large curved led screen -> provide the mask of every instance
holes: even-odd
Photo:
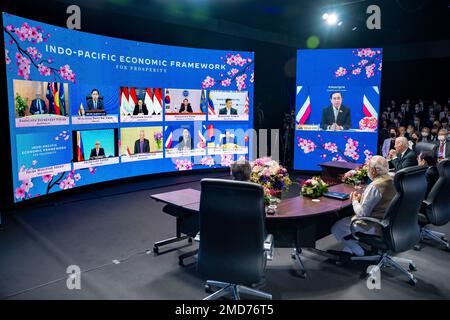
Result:
[[[151,44],[95,35],[54,26],[3,13],[8,100],[14,192],[14,201],[20,201],[67,189],[99,182],[133,176],[176,171],[229,166],[231,162],[241,157],[251,157],[251,141],[254,70],[254,53],[198,49]]]

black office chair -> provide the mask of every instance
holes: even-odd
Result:
[[[431,151],[435,154],[437,154],[438,145],[436,143],[426,142],[418,142],[415,146],[414,150],[418,156],[419,155],[425,151]]]
[[[263,188],[259,185],[253,183],[237,181],[216,179],[202,179],[201,184],[201,194],[199,219],[200,233],[200,240],[197,266],[198,270],[207,280],[206,289],[219,288],[216,292],[205,298],[205,300],[217,299],[231,293],[234,299],[240,299],[240,293],[247,294],[271,300],[272,295],[249,287],[256,287],[264,282],[266,261],[272,259],[273,247],[273,239],[271,235],[266,236],[265,225],[265,211],[263,197]]]
[[[352,235],[361,242],[370,246],[378,253],[372,256],[352,257],[351,260],[356,261],[374,261],[378,264],[368,273],[369,279],[373,279],[382,267],[386,266],[390,266],[401,271],[409,277],[409,283],[414,286],[417,281],[411,273],[400,265],[400,263],[405,263],[409,265],[409,270],[413,272],[416,268],[412,260],[389,256],[389,253],[397,253],[406,251],[412,249],[420,241],[420,231],[417,219],[421,204],[425,196],[427,188],[425,176],[426,167],[415,166],[406,168],[398,171],[394,178],[394,183],[397,193],[392,200],[385,213],[384,217],[381,221],[371,217],[360,217],[354,220],[351,226]],[[355,231],[355,227],[358,222],[365,222],[378,225],[382,231],[382,235],[371,235]]]
[[[431,230],[425,227],[428,225],[441,226],[447,224],[450,220],[450,159],[443,159],[438,165],[439,178],[431,190],[422,207],[421,213],[419,213],[419,223],[421,231],[421,241],[427,238],[444,245],[446,250],[450,252],[450,246],[445,237],[445,234]]]

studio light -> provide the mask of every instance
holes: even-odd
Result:
[[[335,25],[337,23],[338,19],[337,15],[333,13],[331,14],[329,14],[327,19],[326,20],[329,25]]]
[[[327,20],[329,16],[328,13],[324,13],[322,16],[323,20]]]

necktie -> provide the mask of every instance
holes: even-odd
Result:
[[[440,145],[439,152],[439,156],[441,156],[442,157],[444,153],[444,143],[441,143]]]
[[[37,101],[39,113],[42,113],[42,110],[39,98]]]
[[[97,109],[97,101],[94,101],[94,109]]]
[[[335,121],[337,124],[337,119],[339,110],[336,108],[334,108],[334,111]]]

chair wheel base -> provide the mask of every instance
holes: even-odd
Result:
[[[206,284],[204,287],[206,293],[213,293],[212,287],[210,285]]]
[[[413,264],[409,264],[409,270],[412,271],[417,271],[417,267]]]
[[[414,248],[415,251],[421,251],[422,247],[419,245],[415,245]]]
[[[417,279],[413,278],[411,279],[409,279],[408,282],[411,286],[415,286],[417,283],[418,282]]]

